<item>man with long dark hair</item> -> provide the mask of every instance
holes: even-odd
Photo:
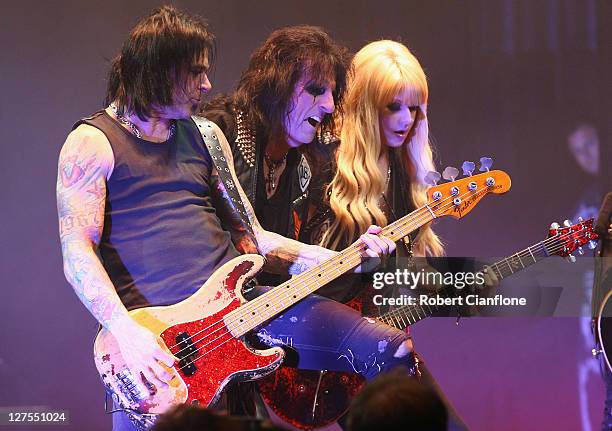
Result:
[[[322,28],[310,26],[292,26],[275,30],[254,52],[232,96],[219,96],[206,105],[203,115],[218,124],[230,141],[237,175],[253,206],[257,217],[265,228],[296,239],[301,225],[308,217],[309,203],[322,200],[324,175],[318,173],[329,169],[334,138],[336,115],[341,113],[350,62],[348,50],[335,42]],[[297,313],[285,313],[257,333],[259,340],[268,345],[290,344],[297,352],[296,365],[300,368],[319,370],[348,371],[370,377],[391,366],[390,362],[380,363],[376,350],[385,351],[390,340],[389,348],[399,354],[392,362],[408,364],[411,359],[408,355],[412,348],[407,335],[372,319],[361,318],[359,314],[345,305],[317,296],[311,296],[303,302],[303,307],[309,310],[305,320]],[[344,280],[321,288],[321,294],[344,302],[355,293],[359,280]],[[262,386],[264,400],[275,396],[279,391],[266,383]],[[308,374],[296,372],[290,377],[304,379],[305,386],[319,386],[316,381],[308,382]],[[349,377],[338,374],[326,374],[327,381],[336,378],[339,385]],[[267,275],[257,279],[261,282],[275,284],[277,277]],[[320,404],[325,403],[323,391],[313,397]],[[274,399],[269,400],[279,414],[285,414]],[[283,385],[281,375],[267,380]],[[295,387],[301,383],[293,381],[291,385]],[[298,408],[290,403],[292,412]],[[308,395],[300,394],[302,400]]]
[[[236,172],[264,228],[295,238],[300,223],[306,216],[306,195],[318,189],[310,181],[318,177],[312,173],[324,161],[325,147],[320,144],[324,136],[328,139],[334,135],[334,115],[341,111],[350,57],[347,49],[338,44],[321,28],[310,26],[294,26],[275,30],[252,55],[248,66],[242,75],[237,88],[232,97],[218,96],[206,105],[204,115],[219,125],[231,142]]]
[[[65,275],[87,309],[116,340],[124,361],[135,378],[134,383],[141,393],[149,394],[150,385],[163,386],[176,376],[174,357],[165,350],[156,336],[131,318],[127,310],[143,306],[174,304],[192,295],[217,268],[243,251],[257,251],[267,257],[267,271],[297,273],[333,255],[332,251],[299,243],[262,229],[231,168],[232,181],[244,202],[244,218],[236,212],[195,123],[190,116],[211,87],[207,74],[214,55],[214,38],[201,19],[164,6],[143,19],[132,30],[119,56],[112,62],[107,97],[109,107],[76,123],[61,151],[58,169],[57,193],[61,240]],[[394,249],[389,240],[368,233],[361,238],[367,246],[365,254],[374,257]],[[231,150],[220,130],[210,125],[219,144],[231,167]],[[125,415],[114,415],[114,429],[132,428]],[[230,231],[221,229],[222,222]]]

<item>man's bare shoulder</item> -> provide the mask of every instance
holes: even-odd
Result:
[[[62,148],[60,155],[60,160],[65,159],[89,160],[90,162],[94,163],[104,171],[107,178],[109,177],[114,165],[114,157],[111,145],[105,134],[99,129],[93,126],[86,124],[81,124],[69,134]]]

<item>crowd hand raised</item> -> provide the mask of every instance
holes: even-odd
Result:
[[[396,246],[394,242],[385,236],[379,235],[383,228],[375,225],[371,225],[364,234],[360,236],[360,239],[366,246],[362,253],[362,264],[357,267],[355,271],[357,273],[363,273],[373,271],[395,250]]]
[[[135,378],[141,374],[151,383],[158,387],[165,387],[176,376],[176,372],[172,367],[177,359],[163,347],[163,341],[148,329],[129,318],[111,327],[111,332],[117,341],[124,361],[134,377],[140,392],[145,394],[149,392],[141,378]]]

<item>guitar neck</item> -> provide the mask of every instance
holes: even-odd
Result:
[[[489,266],[495,273],[498,279],[500,280],[521,271],[526,268],[550,256],[555,254],[562,243],[559,239],[549,238],[503,259]],[[403,329],[434,314],[441,307],[433,305],[421,304],[418,303],[413,305],[405,305],[383,314],[377,319],[396,328]],[[429,298],[439,295],[448,297],[452,296],[452,286],[448,286],[439,291],[428,294]]]
[[[519,252],[493,263],[490,267],[495,273],[498,279],[500,280],[514,274],[550,256],[555,254],[554,249],[558,244],[560,242],[549,239],[537,243]]]
[[[366,246],[363,242],[357,241],[333,257],[284,283],[233,311],[227,314],[224,319],[229,330],[236,336],[241,336],[275,316],[323,286],[358,266],[362,261],[362,252]],[[396,242],[432,220],[436,217],[433,210],[436,205],[448,205],[447,203],[442,202],[430,205],[426,205],[390,224],[382,230],[381,234]]]

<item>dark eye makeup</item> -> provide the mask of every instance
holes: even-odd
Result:
[[[400,111],[402,107],[402,103],[400,102],[394,101],[396,102],[389,103],[386,108],[390,110],[388,111],[395,112]],[[411,113],[412,113],[416,112],[419,108],[417,104],[413,106],[409,106],[408,108]]]
[[[390,111],[395,112],[399,111],[401,108],[401,103],[399,102],[392,102],[387,105],[387,107]]]
[[[306,86],[305,85],[305,90],[310,94],[315,97],[324,94],[326,90],[325,87],[315,84],[310,84]]]

